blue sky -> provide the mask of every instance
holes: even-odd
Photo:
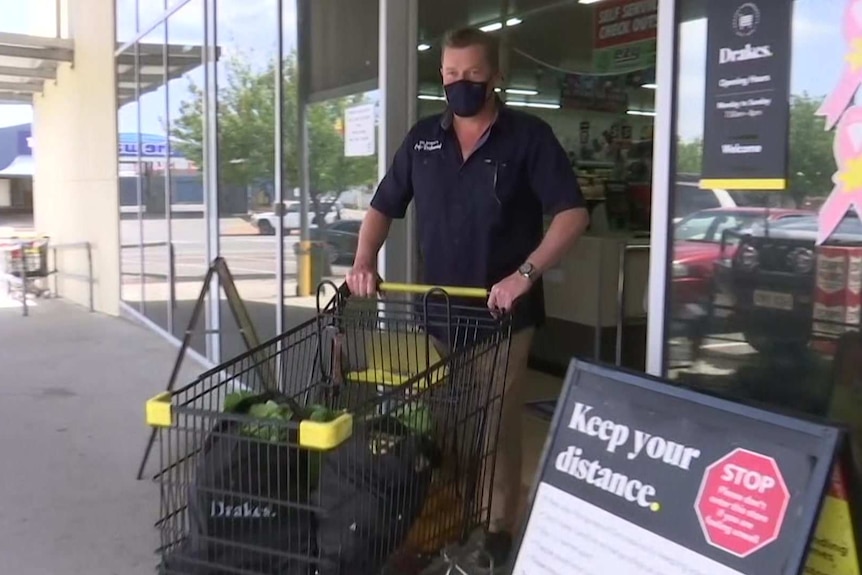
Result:
[[[842,69],[845,45],[840,26],[846,0],[796,0],[794,16],[794,51],[791,81],[793,94],[805,92],[821,97],[833,87]],[[223,50],[223,57],[236,52],[251,54],[251,61],[262,67],[275,51],[277,21],[272,18],[273,1],[269,0],[242,0],[221,3],[219,11],[219,42]],[[705,20],[685,23],[681,29],[681,51],[678,123],[682,137],[689,139],[702,136],[706,30]],[[0,0],[0,32],[30,33],[39,20],[32,16],[35,12],[44,22],[44,12],[35,0]],[[201,0],[194,0],[174,15],[169,24],[170,43],[200,45],[202,38]],[[164,133],[165,108],[165,87],[141,98],[142,132]],[[170,114],[175,115],[186,93],[187,77],[202,83],[202,70],[198,70],[170,83]],[[28,106],[0,106],[0,126],[32,121],[32,113]],[[120,110],[120,131],[135,131],[136,109],[132,103]],[[119,33],[121,38],[129,38],[133,33],[133,20],[121,17]],[[286,9],[283,19],[285,30],[295,31],[296,14]],[[159,9],[146,8],[141,15],[142,21],[152,21]],[[295,44],[295,36],[286,38],[289,48]],[[293,7],[293,2],[284,2],[285,7]],[[146,6],[154,6],[149,2],[142,2]]]

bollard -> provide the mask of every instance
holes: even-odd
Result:
[[[328,256],[325,243],[314,241],[301,241],[296,244],[296,250],[298,270],[297,295],[301,297],[312,296],[316,291],[317,287],[325,276],[331,274],[331,267]]]

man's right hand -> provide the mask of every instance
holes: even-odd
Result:
[[[352,295],[359,297],[371,297],[375,296],[378,290],[379,278],[375,270],[371,266],[356,265],[347,273],[346,281],[347,285]]]

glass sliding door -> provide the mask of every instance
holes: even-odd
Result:
[[[706,85],[708,18],[703,1],[678,1],[675,26],[678,42],[673,89],[672,148],[667,209],[670,230],[668,255],[663,272],[667,279],[663,346],[665,374],[683,385],[743,401],[753,401],[841,421],[856,429],[862,428],[861,411],[853,385],[859,376],[860,339],[858,263],[862,257],[862,225],[841,188],[858,185],[835,160],[835,152],[858,154],[858,141],[836,120],[856,117],[860,100],[855,83],[846,91],[839,91],[853,47],[840,32],[846,24],[848,1],[794,0],[792,10],[787,189],[776,191],[725,189],[713,184],[704,188],[699,183],[704,163],[704,118],[708,94]],[[762,100],[745,100],[745,105],[762,105]],[[757,92],[743,98],[770,98]]]

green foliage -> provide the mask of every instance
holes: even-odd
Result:
[[[821,197],[827,196],[833,187],[832,178],[836,168],[833,152],[834,131],[825,131],[825,119],[814,114],[822,103],[822,99],[805,94],[791,98],[790,147],[789,163],[790,169],[790,190],[793,197],[799,202],[804,198]]]
[[[263,71],[256,71],[242,55],[235,55],[225,60],[218,76],[217,108],[219,180],[221,184],[245,188],[274,181],[275,174],[276,102],[275,96],[276,64],[271,62]],[[366,102],[362,95],[329,100],[309,105],[307,110],[308,138],[311,195],[339,193],[349,187],[374,185],[377,178],[377,157],[348,158],[344,156],[343,136],[340,130],[346,107]],[[299,138],[298,79],[295,53],[284,58],[282,73],[283,165],[283,188],[286,194],[294,188],[301,187]],[[171,127],[170,134],[179,150],[185,157],[199,165],[203,164],[204,93],[201,87],[190,81],[188,96],[180,106],[179,116]]]
[[[677,171],[680,173],[690,173],[699,174],[702,166],[702,152],[703,142],[700,138],[687,142],[679,140],[677,147]]]

